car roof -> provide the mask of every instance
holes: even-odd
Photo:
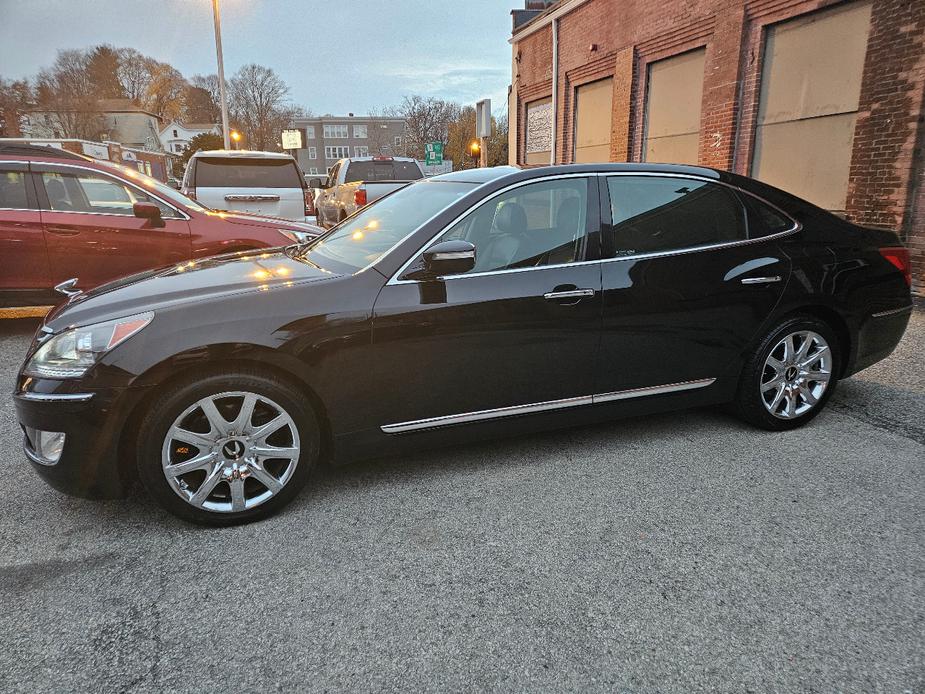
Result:
[[[416,161],[414,157],[394,156],[386,155],[378,156],[374,156],[355,157],[347,158],[346,161],[350,162],[377,161]]]
[[[5,156],[11,156],[27,158],[45,158],[75,160],[85,162],[90,160],[87,157],[59,148],[48,146],[36,145],[19,142],[0,142],[0,155]]]
[[[200,158],[204,157],[217,158],[245,158],[252,159],[256,158],[277,159],[294,159],[287,153],[263,151],[241,150],[199,150],[193,156],[193,158]]]

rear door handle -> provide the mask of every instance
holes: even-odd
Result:
[[[575,298],[589,297],[595,295],[595,290],[590,288],[585,288],[581,289],[577,289],[557,291],[548,292],[543,295],[545,300],[553,300]]]
[[[742,278],[741,283],[745,285],[758,284],[765,284],[779,282],[783,279],[779,275],[777,276],[754,277],[748,278]]]
[[[45,228],[48,232],[59,235],[66,236],[72,236],[80,234],[80,230],[72,227],[66,226],[46,226]]]

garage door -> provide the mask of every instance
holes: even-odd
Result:
[[[611,77],[577,87],[575,91],[575,106],[574,161],[578,163],[601,162],[610,162],[610,150],[612,115],[613,81]]]
[[[701,49],[651,63],[648,69],[645,132],[644,160],[654,162],[697,164],[698,157],[705,50]]]
[[[871,4],[855,3],[773,26],[767,31],[756,136],[751,173],[757,178],[787,190],[830,210],[844,210],[852,149],[871,14]]]

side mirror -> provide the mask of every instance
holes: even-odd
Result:
[[[321,179],[316,177],[310,179],[308,184],[310,188],[315,188],[319,189],[325,187],[322,183]]]
[[[139,201],[133,204],[133,212],[136,217],[147,219],[157,222],[161,222],[161,212],[159,207],[155,203]]]
[[[423,253],[423,267],[407,276],[411,279],[435,279],[443,276],[464,273],[474,268],[476,259],[476,247],[469,242],[461,240],[450,240],[433,245]]]
[[[167,184],[172,188],[176,190],[180,190],[181,186],[179,181],[180,180],[171,178],[172,179],[168,179]]]

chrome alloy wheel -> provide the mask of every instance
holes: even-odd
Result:
[[[766,360],[761,377],[760,392],[765,407],[774,416],[783,419],[792,419],[808,412],[819,402],[828,385],[832,370],[832,353],[825,339],[816,332],[804,330],[789,334],[782,338],[772,350]]]
[[[166,434],[162,449],[162,468],[169,485],[185,501],[195,507],[214,512],[227,513],[244,511],[264,503],[280,491],[292,477],[298,463],[300,452],[299,434],[293,418],[279,405],[265,396],[243,391],[228,391],[204,397],[189,407],[176,418]]]

